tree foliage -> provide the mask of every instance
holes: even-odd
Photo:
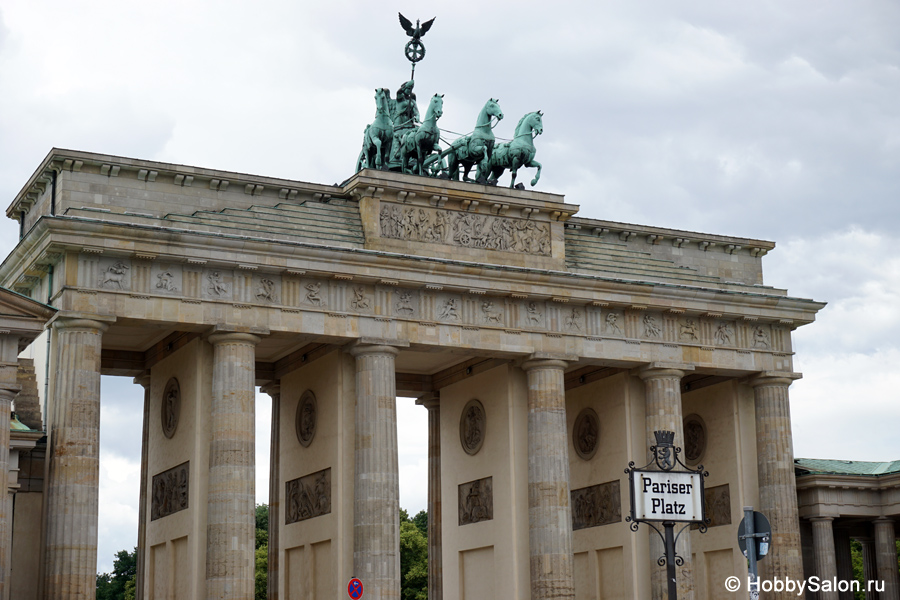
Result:
[[[421,511],[411,518],[406,510],[400,508],[401,600],[427,600],[427,525],[428,517],[426,511]],[[136,548],[131,552],[123,550],[116,554],[113,573],[97,574],[97,600],[135,600],[136,590],[137,557]],[[268,551],[268,528],[269,510],[266,504],[256,505],[255,513],[256,539],[255,562],[255,600],[267,600]]]
[[[426,511],[421,511],[410,520],[407,511],[401,508],[400,521],[401,596],[402,600],[427,600],[427,515]]]
[[[96,596],[97,600],[126,600],[126,591],[129,581],[133,582],[136,577],[137,567],[136,548],[131,552],[123,550],[116,553],[112,573],[97,574],[97,591]],[[133,590],[134,583],[130,586]]]

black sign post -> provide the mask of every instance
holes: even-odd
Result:
[[[638,469],[632,460],[624,473],[629,474],[631,513],[626,519],[633,531],[637,532],[639,523],[646,523],[660,535],[665,546],[665,554],[656,561],[660,566],[667,565],[668,600],[677,600],[676,567],[684,565],[684,558],[678,555],[675,548],[678,537],[693,524],[699,525],[701,533],[705,533],[709,522],[705,515],[704,481],[708,474],[701,465],[693,470],[682,462],[679,456],[681,449],[674,446],[674,431],[655,431],[656,445],[649,448],[654,457],[645,467]],[[673,531],[677,524],[684,524],[677,534]],[[663,532],[653,523],[662,523]]]
[[[751,580],[750,585],[750,598],[754,600],[759,597],[759,582],[757,561],[763,558],[768,552],[769,541],[771,537],[771,527],[766,517],[761,513],[754,511],[752,507],[744,507],[744,517],[738,529],[738,541],[740,549],[748,559],[748,569]]]

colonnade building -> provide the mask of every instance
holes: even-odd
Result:
[[[773,524],[772,551],[761,564],[764,576],[803,578],[803,556],[791,436],[788,388],[795,379],[791,331],[810,322],[824,305],[763,284],[762,261],[773,242],[584,218],[563,196],[364,170],[341,185],[323,185],[54,148],[36,170],[6,212],[20,223],[21,239],[0,267],[0,282],[41,327],[0,331],[6,369],[29,342],[46,450],[29,469],[34,482],[15,505],[12,578],[0,579],[3,593],[19,600],[93,598],[97,559],[100,374],[128,376],[144,388],[138,598],[152,599],[252,598],[254,581],[254,404],[257,385],[273,397],[270,490],[270,598],[341,599],[351,576],[363,580],[366,600],[399,599],[399,517],[397,396],[416,397],[429,412],[429,595],[431,599],[664,598],[661,542],[646,528],[629,530],[627,465],[647,463],[654,430],[672,430],[688,464],[709,470],[705,491],[709,531],[686,531],[679,539],[679,598],[717,598],[726,576],[747,574],[734,534],[744,506],[756,506]],[[17,384],[3,371],[0,416],[8,412]],[[28,573],[30,588],[14,587],[20,573]]]

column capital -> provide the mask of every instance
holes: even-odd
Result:
[[[74,312],[65,311],[67,312],[59,312],[51,318],[47,325],[56,329],[87,330],[102,333],[108,329],[109,325],[113,324],[116,320],[116,316]]]
[[[218,333],[218,332],[209,336],[207,340],[210,344],[215,345],[232,343],[233,344],[246,344],[255,346],[261,341],[260,337],[251,333],[239,332],[226,332]]]
[[[834,517],[824,516],[814,516],[816,517],[811,517],[810,516],[809,521],[814,522],[829,522],[829,523],[834,521]]]
[[[895,521],[895,519],[884,516],[880,516],[872,520],[873,524],[893,524]]]
[[[133,383],[142,386],[145,390],[149,389],[151,380],[151,376],[149,371],[147,371],[133,378]]]
[[[440,395],[439,391],[431,391],[419,397],[415,400],[416,405],[424,406],[428,411],[439,409],[440,405]]]
[[[695,369],[693,365],[684,363],[664,362],[653,362],[636,369],[635,374],[643,380],[648,380],[673,377],[682,378],[689,372]]]
[[[354,357],[370,354],[391,354],[396,357],[402,348],[408,348],[409,344],[408,341],[396,339],[362,337],[351,343],[346,347],[347,351]]]
[[[533,369],[543,368],[560,369],[565,369],[569,364],[577,361],[579,357],[575,355],[558,353],[540,352],[533,353],[522,363],[521,368],[526,372]]]
[[[275,380],[262,386],[261,387],[261,391],[269,395],[273,399],[280,397],[281,393],[281,389],[280,380]]]
[[[787,387],[794,381],[802,378],[802,374],[793,372],[764,371],[750,377],[747,382],[751,387],[768,386],[780,386]]]

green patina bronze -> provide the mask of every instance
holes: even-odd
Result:
[[[535,186],[540,177],[542,165],[533,159],[537,151],[532,140],[543,132],[542,114],[541,110],[524,115],[518,123],[513,140],[509,142],[497,145],[492,154],[490,165],[490,178],[494,183],[503,174],[504,170],[509,169],[511,173],[510,188],[514,187],[518,168],[522,167],[537,168],[538,170],[531,182],[531,186]]]
[[[497,99],[488,99],[478,116],[474,130],[471,134],[459,138],[451,143],[449,147],[436,157],[432,157],[426,161],[426,169],[439,160],[444,162],[440,171],[453,180],[459,180],[460,176],[459,171],[461,165],[464,171],[463,181],[473,181],[467,176],[472,167],[476,166],[476,181],[485,182],[490,171],[490,162],[495,142],[493,117],[496,117],[498,123],[504,117]]]
[[[400,162],[403,172],[424,175],[424,163],[434,152],[440,153],[441,149],[439,144],[440,136],[440,130],[437,126],[437,120],[443,115],[443,95],[434,94],[427,109],[425,119],[421,126],[405,134],[400,143]]]
[[[374,168],[381,169],[385,167],[392,147],[394,128],[390,113],[390,91],[386,88],[379,88],[375,90],[376,111],[375,120],[365,129],[362,149],[358,158],[357,171],[367,168]]]
[[[362,148],[357,161],[356,171],[369,168],[397,171],[409,174],[459,180],[461,169],[463,181],[496,185],[500,176],[508,169],[511,174],[510,187],[516,187],[517,170],[522,167],[537,168],[537,172],[531,182],[532,187],[539,181],[542,165],[534,159],[536,152],[533,139],[543,132],[542,111],[527,113],[519,122],[512,141],[497,144],[493,129],[504,117],[498,101],[492,98],[487,101],[478,116],[472,133],[459,137],[442,150],[440,144],[442,137],[437,122],[443,113],[443,94],[434,94],[429,103],[424,122],[420,122],[414,89],[415,83],[412,77],[397,90],[396,99],[391,99],[388,88],[376,89],[376,118],[365,130]],[[432,27],[434,19],[414,25],[400,13],[400,23],[411,39],[407,44],[405,54],[412,64],[413,76],[416,64],[424,57],[425,50],[420,38]],[[468,175],[474,166],[476,170],[474,181]]]

